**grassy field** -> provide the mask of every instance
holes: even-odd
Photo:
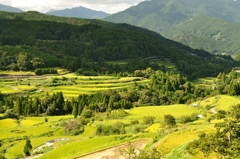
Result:
[[[240,104],[240,98],[238,97],[231,96],[225,95],[217,95],[219,96],[212,97],[202,101],[194,102],[197,103],[201,106],[206,107],[208,105],[212,107],[215,107],[216,112],[218,110],[228,110],[230,106],[238,104]]]
[[[86,140],[75,141],[64,145],[58,148],[51,151],[45,155],[39,158],[44,159],[53,159],[53,155],[56,158],[60,159],[71,158],[79,156],[107,148],[123,143],[126,143],[134,139],[132,136],[125,135],[122,135],[118,136],[113,136],[97,137]]]
[[[154,116],[157,122],[162,122],[164,119],[164,115],[166,114],[170,114],[176,118],[177,119],[178,119],[182,116],[186,115],[190,115],[193,113],[197,113],[199,110],[200,109],[195,107],[184,105],[182,105],[178,104],[180,105],[162,106],[154,106],[144,107],[134,108],[128,112],[131,114],[126,118],[130,120],[132,119],[136,119],[143,120],[141,119],[145,116]]]
[[[157,150],[163,154],[164,156],[171,152],[173,150],[179,147],[180,146],[185,144],[195,139],[197,139],[199,134],[203,132],[208,133],[206,132],[210,132],[214,130],[214,125],[212,124],[203,124],[205,125],[200,124],[198,125],[190,125],[177,128],[180,130],[169,135],[162,139],[157,148]]]

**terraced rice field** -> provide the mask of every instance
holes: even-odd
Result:
[[[16,93],[25,92],[31,91],[30,97],[40,97],[44,96],[47,91],[50,95],[51,94],[62,91],[65,97],[69,98],[78,96],[81,94],[90,94],[94,93],[98,91],[104,91],[109,89],[120,90],[125,89],[130,87],[134,87],[139,84],[149,82],[149,80],[144,78],[136,77],[125,77],[121,78],[114,76],[78,76],[74,73],[70,73],[63,75],[38,76],[33,76],[32,73],[26,72],[12,72],[2,72],[6,76],[0,79],[0,91],[4,94]],[[20,78],[14,75],[26,75],[25,78]],[[27,75],[31,75],[31,76],[26,76]]]
[[[218,110],[228,110],[230,106],[238,104],[240,104],[240,98],[238,97],[231,96],[225,95],[217,95],[219,96],[212,97],[207,99],[203,101],[196,102],[194,103],[198,103],[201,106],[205,107],[205,106],[209,105],[213,107],[215,107],[216,112]]]

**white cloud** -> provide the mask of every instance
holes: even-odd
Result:
[[[26,11],[31,10],[35,10],[41,12],[45,12],[51,9],[61,9],[77,7],[81,6],[89,8],[96,10],[101,10],[109,13],[113,13],[124,10],[133,5],[135,5],[144,0],[101,0],[103,1],[95,0],[0,0],[0,4],[10,5],[11,6],[19,8]]]

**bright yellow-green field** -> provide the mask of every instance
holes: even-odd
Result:
[[[3,119],[5,120],[0,120],[0,129],[1,127],[0,131],[5,129],[12,128],[16,127],[17,126],[16,122],[12,119]]]
[[[0,87],[0,92],[4,94],[10,94],[19,92],[21,91],[17,90],[14,89],[10,86],[2,86],[4,87]]]
[[[35,73],[34,72],[22,71],[1,71],[0,69],[0,76],[2,74],[15,75],[35,75]]]
[[[21,120],[20,125],[17,124],[14,120],[10,119],[6,119],[0,120],[0,128],[1,126],[0,133],[0,139],[15,137],[30,136],[36,136],[52,131],[54,132],[58,130],[59,128],[55,126],[51,126],[58,121],[62,120],[63,119],[69,119],[74,117],[72,116],[56,116],[54,117],[46,117],[48,118],[48,122],[45,123],[44,117],[27,117],[26,120]]]
[[[156,106],[142,107],[134,108],[129,111],[130,116],[127,117],[127,119],[136,119],[143,120],[141,119],[145,116],[154,116],[157,122],[158,121],[163,121],[164,119],[164,115],[166,114],[170,114],[176,118],[177,119],[181,117],[182,116],[186,115],[190,115],[193,113],[197,113],[199,110],[199,108],[197,108],[190,106],[178,104],[177,105],[165,106]]]
[[[162,125],[159,123],[154,123],[154,124],[150,126],[146,129],[144,130],[146,131],[154,133],[159,131],[162,130]]]
[[[17,86],[14,87],[21,91],[27,91],[35,89],[35,86],[21,85]]]
[[[23,154],[23,149],[25,145],[26,141],[25,140],[21,140],[19,141],[13,146],[8,149],[8,153],[6,155],[7,158],[12,159],[17,158],[18,156]],[[42,137],[29,139],[31,140],[31,145],[34,147],[32,148],[37,148],[37,147],[42,145],[46,143],[46,142],[51,140],[61,138],[58,136],[53,137]]]
[[[199,103],[199,105],[204,107],[208,105],[212,106],[216,108],[216,110],[228,110],[231,105],[233,105],[240,104],[240,98],[238,97],[231,96],[225,95],[217,95],[219,96],[212,97],[207,99],[203,101],[196,102],[194,103]]]
[[[205,132],[205,133],[209,132],[214,131],[214,125],[210,124],[205,124],[203,125],[189,125],[184,128],[183,129],[173,133],[160,140],[160,142],[157,148],[158,151],[165,155],[169,153],[173,150],[180,146],[193,140],[198,138],[198,136],[201,132]]]
[[[41,157],[39,158],[42,159],[53,159],[57,158],[60,159],[72,158],[100,150],[114,146],[122,143],[126,143],[134,139],[132,136],[123,135],[119,135],[117,136],[113,136],[97,137],[86,140],[82,140],[76,141],[73,142],[62,146],[58,148],[53,150]]]

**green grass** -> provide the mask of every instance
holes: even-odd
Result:
[[[202,132],[210,132],[214,130],[214,128],[212,124],[207,124],[209,125],[203,124],[205,125],[190,125],[186,127],[180,128],[183,130],[180,130],[171,134],[166,136],[165,138],[161,139],[160,143],[156,149],[164,155],[165,155],[169,153],[173,150],[184,144],[185,144],[193,140],[198,138],[198,135]]]
[[[129,111],[130,116],[127,117],[127,119],[136,119],[143,120],[141,119],[145,116],[154,116],[156,119],[156,121],[160,121],[160,122],[164,120],[164,115],[166,114],[170,114],[174,116],[177,119],[184,115],[190,115],[193,113],[197,113],[199,109],[200,108],[195,108],[191,106],[183,105],[182,105],[178,104],[180,105],[162,106],[156,106],[142,107],[134,108]]]
[[[200,86],[208,87],[215,86],[214,80],[216,80],[216,78],[211,77],[207,77],[205,78],[200,78],[193,81],[193,83],[197,86],[202,87]]]
[[[19,90],[23,91],[27,91],[35,89],[35,86],[21,85],[17,86],[14,87],[17,88]]]
[[[219,96],[212,97],[202,101],[195,102],[195,103],[199,103],[199,105],[204,107],[208,105],[213,106],[211,107],[215,107],[216,112],[218,110],[228,110],[230,106],[238,104],[240,104],[240,98],[238,97],[231,96],[227,95],[217,95]]]
[[[154,62],[158,63],[161,67],[162,66],[164,65],[167,71],[171,71],[175,73],[179,73],[181,72],[177,69],[176,65],[169,60],[165,60],[163,61],[158,59],[157,58]]]
[[[17,126],[16,122],[12,119],[4,119],[0,120],[0,129],[1,127],[0,132],[3,131],[5,130],[3,129],[13,128]]]
[[[4,87],[0,87],[0,92],[4,94],[11,94],[21,92],[18,90],[14,89],[10,86],[2,86]]]
[[[177,148],[173,150],[168,154],[165,156],[165,159],[189,159],[187,155],[186,157],[185,150],[187,144],[184,144],[182,145]]]
[[[93,152],[107,148],[129,141],[133,140],[134,139],[130,136],[125,135],[122,135],[118,136],[111,136],[97,137],[86,140],[75,141],[71,143],[66,144],[51,151],[44,155],[45,156],[40,157],[40,159],[52,159],[56,158],[60,159],[71,158],[79,156]]]
[[[27,117],[26,120],[21,120],[21,124],[19,125],[17,125],[15,121],[11,119],[8,119],[0,120],[0,124],[1,128],[0,133],[0,139],[16,137],[31,136],[41,136],[51,131],[53,132],[58,131],[62,128],[58,126],[55,126],[55,122],[56,123],[61,120],[70,119],[73,117],[71,116],[54,116],[52,117],[46,117],[48,118],[48,122],[44,122],[44,117]]]
[[[27,140],[19,140],[21,141],[17,141],[17,143],[13,145],[13,146],[9,148],[7,154],[6,152],[6,157],[9,159],[13,159],[17,158],[22,155],[24,154],[23,151],[26,141]],[[33,150],[34,149],[44,144],[48,141],[55,139],[56,139],[60,138],[56,136],[52,137],[45,137],[33,138],[29,138],[31,142],[31,145],[33,146]]]
[[[24,71],[10,71],[12,70],[6,71],[1,71],[0,69],[0,76],[1,74],[14,75],[35,75],[35,73],[34,72]]]
[[[162,130],[162,125],[159,123],[154,123],[154,124],[150,126],[146,129],[144,130],[146,131],[154,133],[159,131]]]

